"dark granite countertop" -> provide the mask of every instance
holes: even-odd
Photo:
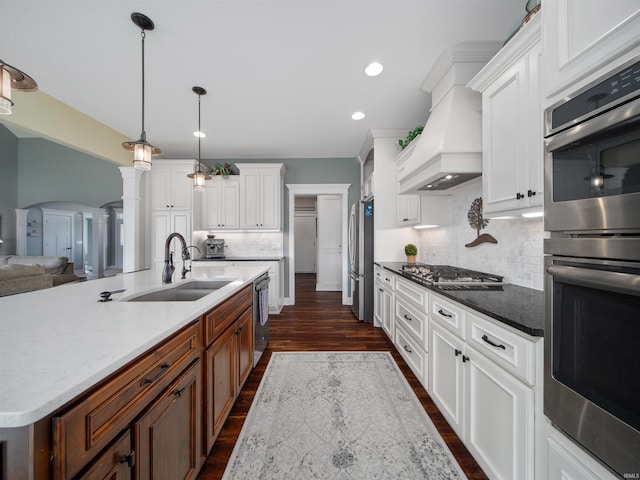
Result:
[[[502,290],[446,290],[434,285],[430,286],[415,282],[420,285],[501,322],[532,336],[544,337],[544,295],[542,291],[510,284],[502,284]],[[394,273],[413,281],[410,276],[403,274],[402,270],[403,262],[376,262],[377,264]]]

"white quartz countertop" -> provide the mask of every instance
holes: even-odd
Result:
[[[161,270],[148,270],[78,283],[67,284],[43,290],[0,298],[0,428],[20,427],[37,422],[191,322],[265,272],[268,268],[258,266],[200,267],[187,274],[186,280],[179,280],[179,264],[172,285],[161,285]],[[229,284],[195,301],[171,302],[131,302],[121,301],[144,292],[170,288],[182,282],[198,279],[232,280]],[[127,289],[122,293],[114,294],[110,302],[98,303],[100,292]]]

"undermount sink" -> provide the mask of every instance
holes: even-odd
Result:
[[[129,302],[170,302],[195,301],[229,284],[232,281],[212,280],[213,281],[205,280],[200,281],[194,280],[178,284],[173,287],[140,295],[123,300]]]

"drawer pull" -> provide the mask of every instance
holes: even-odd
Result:
[[[150,378],[143,379],[140,383],[140,386],[144,386],[152,383],[159,379],[169,368],[169,364],[165,363],[160,366],[160,370],[154,377]]]
[[[411,320],[413,319],[406,314],[404,314],[404,318],[409,321],[413,321]]]
[[[456,357],[460,355],[461,353],[462,355],[462,351],[458,349],[455,349],[454,352]]]
[[[126,463],[130,468],[134,467],[135,463],[135,452],[131,451],[128,455],[124,455],[120,457],[120,463]]]
[[[464,355],[462,357],[462,362],[464,363],[471,360],[470,359],[468,356]]]
[[[186,390],[186,387],[182,387],[184,388],[176,390],[173,392],[175,396],[180,397],[181,397],[182,393]]]
[[[389,282],[391,279],[387,277],[385,277],[385,281]]]
[[[381,288],[379,288],[380,293],[381,292],[383,292],[385,291]]]
[[[441,315],[448,318],[453,318],[453,315],[447,313],[441,309],[439,309],[438,312]]]
[[[497,344],[491,341],[487,336],[488,335],[484,335],[481,337],[483,341],[484,341],[490,345],[497,348],[502,348],[500,349],[506,350],[506,349],[505,345],[501,344]]]
[[[409,349],[407,345],[404,345],[404,349],[409,353],[412,353],[412,350]]]

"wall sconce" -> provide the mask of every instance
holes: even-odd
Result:
[[[7,115],[11,115],[14,102],[12,101],[11,92],[13,90],[27,92],[32,92],[38,89],[37,83],[33,79],[23,72],[18,69],[7,64],[0,59],[0,114]]]
[[[146,140],[146,134],[144,126],[145,112],[145,64],[144,59],[145,31],[154,29],[154,24],[149,17],[140,13],[131,13],[131,19],[135,25],[141,28],[142,48],[142,130],[140,139],[134,142],[126,142],[122,143],[123,148],[134,152],[134,157],[133,164],[134,168],[142,170],[150,170],[152,165],[151,160],[151,155],[158,155],[162,153],[160,149],[150,144]]]

